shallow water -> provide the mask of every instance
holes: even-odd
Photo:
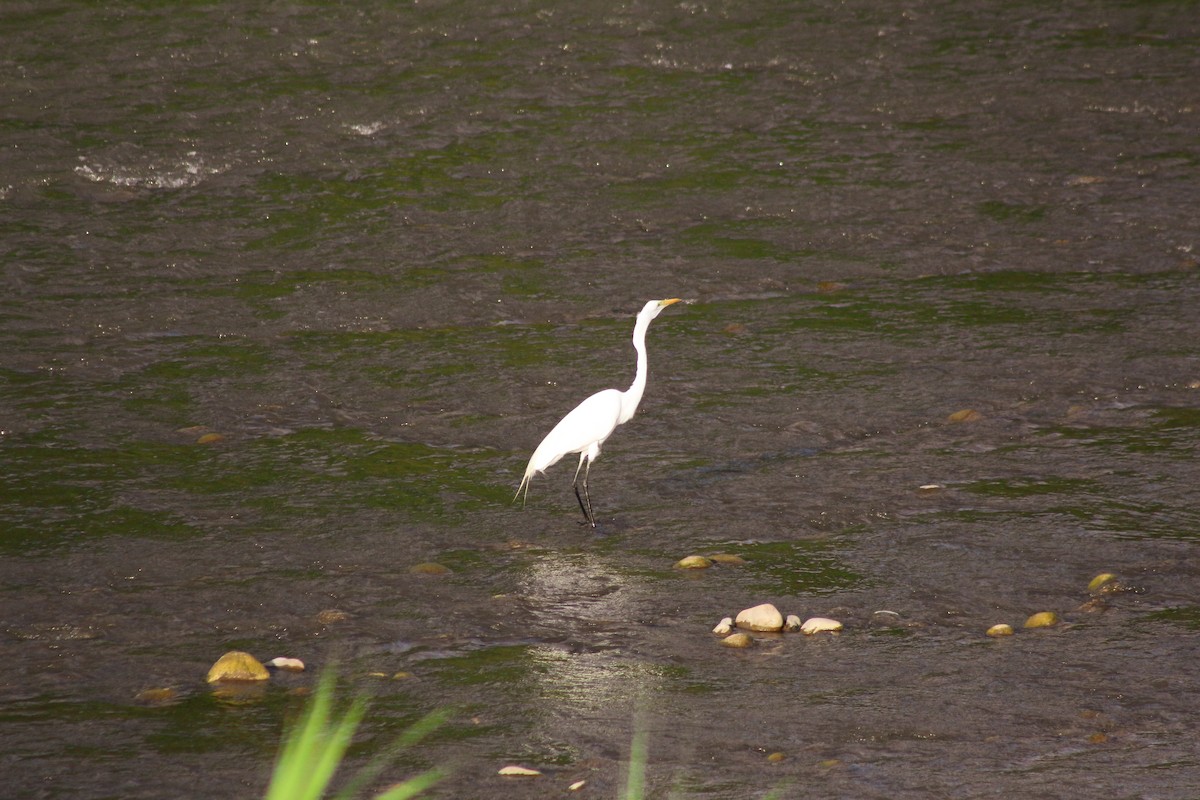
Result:
[[[219,698],[202,681],[209,664],[229,648],[340,666],[343,690],[375,696],[353,760],[363,760],[429,709],[454,707],[454,722],[400,760],[389,781],[433,763],[455,770],[436,796],[546,797],[583,778],[592,797],[615,797],[637,719],[649,732],[651,795],[683,797],[1195,797],[1200,791],[1193,694],[1197,690],[1200,396],[1195,4],[733,4],[422,4],[17,5],[4,10],[0,190],[0,470],[1,769],[10,797],[123,798],[262,794],[285,721],[313,675],[279,676],[257,697]],[[649,330],[650,385],[638,416],[610,439],[590,478],[601,531],[580,526],[568,459],[534,482],[526,508],[510,502],[529,453],[560,416],[590,392],[632,379],[631,318],[647,298],[682,296]],[[760,602],[845,622],[840,636],[762,635],[752,651],[726,650],[709,631],[721,617]],[[982,631],[1044,609],[1059,612],[1064,625],[992,641]],[[671,569],[682,555],[733,552],[748,562],[690,574]],[[1111,570],[1131,589],[1088,607],[1087,582]],[[494,773],[509,762],[543,769],[535,781],[503,781]],[[429,560],[453,570],[441,578],[409,572]],[[174,689],[164,705],[138,700],[143,689]]]

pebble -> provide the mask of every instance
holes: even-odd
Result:
[[[754,607],[745,609],[738,613],[735,620],[737,627],[758,631],[780,631],[784,625],[784,618],[780,611],[772,604],[765,603]]]
[[[712,631],[714,634],[723,635],[730,633],[734,626],[734,620],[730,617],[724,617]]]
[[[223,681],[259,681],[268,680],[270,675],[265,666],[250,654],[242,651],[229,651],[219,658],[210,669],[206,678],[208,684]]]
[[[802,629],[802,621],[799,616],[792,614],[786,617],[784,626],[784,630],[789,631],[797,631]]]
[[[819,617],[814,617],[805,621],[801,627],[801,632],[807,635],[812,635],[821,632],[836,632],[843,629],[843,625],[841,622],[827,618]]]
[[[500,776],[532,777],[539,776],[543,774],[538,770],[516,765],[510,765],[501,768],[498,772]]]
[[[987,629],[986,634],[991,637],[997,637],[1010,636],[1014,634],[1014,630],[1011,625],[1004,623],[993,625]]]
[[[714,565],[712,560],[703,556],[696,555],[692,555],[684,558],[675,563],[674,568],[687,570],[696,569],[706,569]]]
[[[276,657],[265,663],[269,666],[282,670],[294,672],[301,672],[305,670],[305,665],[303,661],[299,659],[287,657]]]
[[[721,645],[734,648],[746,648],[754,646],[754,639],[747,634],[739,632],[740,633],[734,633],[721,640]]]

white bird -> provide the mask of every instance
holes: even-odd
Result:
[[[598,458],[602,445],[618,426],[627,422],[634,416],[645,390],[648,372],[645,339],[650,322],[666,307],[678,302],[679,298],[648,301],[637,316],[632,339],[637,355],[635,378],[628,390],[605,389],[588,397],[563,418],[542,441],[531,456],[514,500],[524,492],[527,499],[529,483],[535,474],[546,470],[568,454],[579,452],[580,458],[573,483],[577,499],[588,523],[595,529],[596,524],[588,491],[588,474],[592,463]],[[583,495],[579,490],[579,473],[583,468]]]

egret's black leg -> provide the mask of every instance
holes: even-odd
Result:
[[[579,470],[577,468],[576,478],[573,485],[577,499],[587,521],[593,529],[597,527],[592,510],[590,495],[588,491],[588,475],[590,471],[590,458],[584,468],[583,489],[583,496],[580,495],[578,480],[578,474]]]
[[[585,517],[587,522],[591,522],[586,506],[579,490],[578,483],[574,487],[576,496],[581,510]]]
[[[573,488],[582,513],[589,522],[587,509],[580,494],[578,485],[580,472],[583,467],[586,454],[581,454],[580,460],[577,466],[576,472],[573,479]]]

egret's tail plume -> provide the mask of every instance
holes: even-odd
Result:
[[[515,502],[518,497],[522,497],[522,507],[524,509],[527,498],[529,485],[534,472],[532,469],[527,469],[512,501]],[[521,496],[524,491],[524,497]]]

